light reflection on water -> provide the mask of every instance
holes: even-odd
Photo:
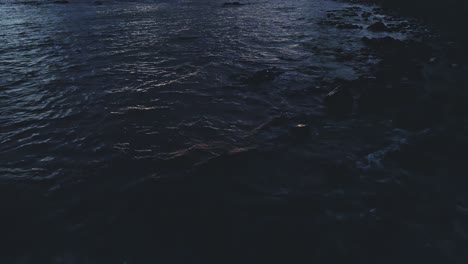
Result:
[[[133,166],[132,160],[144,160],[148,171],[158,170],[151,163],[164,159],[170,154],[198,144],[213,145],[213,154],[228,148],[245,144],[245,138],[253,128],[279,114],[319,111],[313,99],[284,96],[287,91],[306,89],[317,84],[318,79],[338,77],[353,78],[355,65],[336,62],[334,56],[323,51],[345,43],[349,49],[358,49],[360,44],[351,41],[353,32],[346,33],[317,24],[327,10],[337,8],[339,4],[331,1],[277,1],[250,1],[249,5],[236,8],[221,8],[222,1],[132,2],[112,2],[97,6],[86,3],[30,5],[10,4],[0,5],[0,87],[0,121],[2,125],[0,137],[0,170],[4,178],[66,179],[105,173],[100,170],[125,160],[127,166]],[[274,81],[255,85],[243,82],[241,77],[275,66],[283,72]]]

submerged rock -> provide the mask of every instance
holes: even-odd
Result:
[[[382,32],[385,31],[390,31],[390,30],[387,26],[387,25],[382,22],[377,22],[369,26],[368,27],[369,30],[378,32],[378,31]]]
[[[348,87],[341,86],[336,88],[325,96],[325,102],[328,112],[333,115],[339,115],[339,116],[351,114],[353,110],[354,99],[351,92]]]
[[[54,1],[53,3],[58,4],[66,4],[71,3],[69,1],[65,0],[56,0],[58,1]]]
[[[363,37],[362,40],[365,44],[370,46],[374,48],[384,49],[393,48],[394,46],[401,45],[403,41],[395,39],[391,37],[387,36],[388,37],[378,38],[373,38]]]

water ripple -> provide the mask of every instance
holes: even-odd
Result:
[[[187,160],[200,161],[196,156],[207,157],[234,147],[242,146],[251,130],[279,113],[318,111],[317,99],[288,96],[295,91],[304,91],[325,75],[353,75],[352,68],[336,62],[328,52],[327,47],[347,39],[344,32],[329,32],[317,22],[330,10],[340,5],[329,0],[309,1],[253,1],[241,8],[222,8],[222,0],[192,1],[111,2],[100,7],[86,2],[74,2],[68,5],[38,4],[15,4],[9,0],[0,6],[0,120],[0,171],[9,177],[54,179],[58,181],[75,181],[76,177],[105,174],[110,165],[123,160],[131,165],[136,160],[156,163],[190,152],[194,157]],[[282,74],[264,83],[249,82],[261,70],[277,68]],[[158,170],[156,165],[140,169],[151,174]],[[202,146],[213,144],[217,142],[214,151]]]

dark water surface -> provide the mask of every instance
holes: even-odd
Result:
[[[322,114],[321,94],[314,95],[313,90],[336,78],[352,79],[365,70],[371,60],[337,61],[337,49],[355,55],[363,46],[359,37],[381,35],[363,30],[341,30],[321,23],[329,10],[342,9],[349,5],[328,0],[266,1],[253,0],[241,7],[222,7],[223,0],[204,1],[172,1],[106,2],[102,5],[73,1],[67,5],[4,1],[0,5],[0,181],[4,187],[26,193],[33,191],[41,197],[59,195],[48,208],[55,208],[37,215],[45,215],[43,219],[56,219],[71,204],[90,193],[106,193],[150,177],[171,177],[195,164],[235,148],[251,146],[249,137],[255,128],[279,115]],[[332,139],[329,149],[339,149],[345,140],[350,149],[365,148],[367,144],[349,139]],[[78,213],[79,217],[71,216],[70,230],[75,230],[87,223],[88,216]],[[349,126],[346,122],[331,121],[324,127],[333,135],[334,130]],[[123,258],[124,252],[106,252]],[[21,212],[10,221],[14,222],[25,212]],[[353,23],[359,24],[360,19],[348,18]],[[397,37],[403,37],[398,33],[385,33]],[[268,77],[260,71],[269,70]],[[129,221],[137,227],[139,221]],[[37,208],[34,204],[24,208]],[[15,199],[15,192],[8,198]],[[55,220],[61,224],[68,221]],[[189,157],[181,160],[189,152]]]
[[[316,86],[320,80],[337,77],[354,78],[357,65],[336,62],[334,48],[345,46],[350,51],[357,50],[360,44],[350,38],[357,32],[345,32],[319,25],[326,12],[344,5],[326,0],[305,1],[252,1],[242,7],[222,8],[222,1],[128,2],[110,2],[98,7],[87,2],[64,5],[44,4],[40,5],[3,3],[0,7],[1,45],[0,49],[1,121],[0,169],[2,180],[67,180],[71,177],[81,178],[121,159],[148,162],[165,159],[174,152],[199,144],[206,144],[216,150],[244,144],[244,138],[253,128],[279,114],[318,111],[315,99],[289,96],[286,94]],[[258,71],[277,67],[282,74],[272,82],[251,85],[243,80]]]
[[[303,90],[317,85],[316,79],[339,76],[352,79],[355,65],[336,63],[332,48],[345,44],[349,50],[357,43],[347,42],[352,32],[344,32],[317,25],[327,10],[337,8],[340,4],[329,1],[253,1],[243,7],[223,8],[220,1],[128,2],[112,2],[97,6],[86,3],[30,5],[5,3],[0,6],[0,62],[1,101],[0,168],[2,180],[60,181],[80,180],[121,159],[127,162],[148,163],[170,157],[172,153],[199,144],[207,145],[215,153],[221,149],[244,144],[244,138],[252,129],[273,116],[286,112],[307,112],[320,110],[314,98],[292,98],[284,95],[293,90]],[[276,67],[283,73],[272,82],[252,85],[242,80],[258,71]]]

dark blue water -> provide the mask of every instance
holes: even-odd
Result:
[[[50,4],[39,5],[3,3],[0,7],[0,68],[1,98],[0,171],[2,180],[67,180],[71,177],[84,177],[83,170],[90,167],[86,174],[91,174],[119,159],[150,162],[168,158],[176,152],[201,144],[208,156],[244,143],[244,139],[252,129],[274,116],[287,112],[305,112],[318,111],[319,106],[314,98],[289,98],[284,95],[291,91],[307,89],[316,85],[318,79],[338,77],[353,78],[355,66],[336,62],[332,49],[346,43],[347,49],[354,49],[353,42],[347,43],[346,33],[317,24],[327,10],[337,8],[340,4],[326,0],[308,1],[252,1],[243,7],[223,8],[222,1],[183,1],[111,2],[98,6],[83,2],[64,5]],[[272,82],[250,85],[242,80],[258,71],[277,67],[283,73]]]
[[[380,34],[362,30],[342,30],[320,23],[330,10],[347,8],[347,4],[326,0],[268,1],[252,0],[240,7],[223,7],[221,0],[188,1],[105,1],[104,6],[85,1],[72,1],[68,4],[54,4],[39,2],[2,1],[0,5],[0,181],[3,185],[28,194],[32,189],[41,196],[58,195],[41,219],[54,219],[87,193],[105,193],[127,186],[146,178],[173,177],[201,162],[235,148],[252,146],[251,135],[258,126],[280,115],[323,114],[322,95],[310,92],[337,78],[350,79],[365,71],[372,58],[349,61],[336,60],[339,52],[355,54],[363,47],[359,37]],[[60,217],[56,220],[72,231],[89,222],[87,212],[77,216]],[[348,124],[331,121],[325,125],[331,132]],[[364,147],[363,143],[346,140],[353,150]],[[343,141],[333,139],[329,149],[340,148]],[[275,73],[273,77],[258,78],[265,69]],[[363,23],[359,18],[346,18],[353,23]],[[27,202],[26,208],[36,207]]]

